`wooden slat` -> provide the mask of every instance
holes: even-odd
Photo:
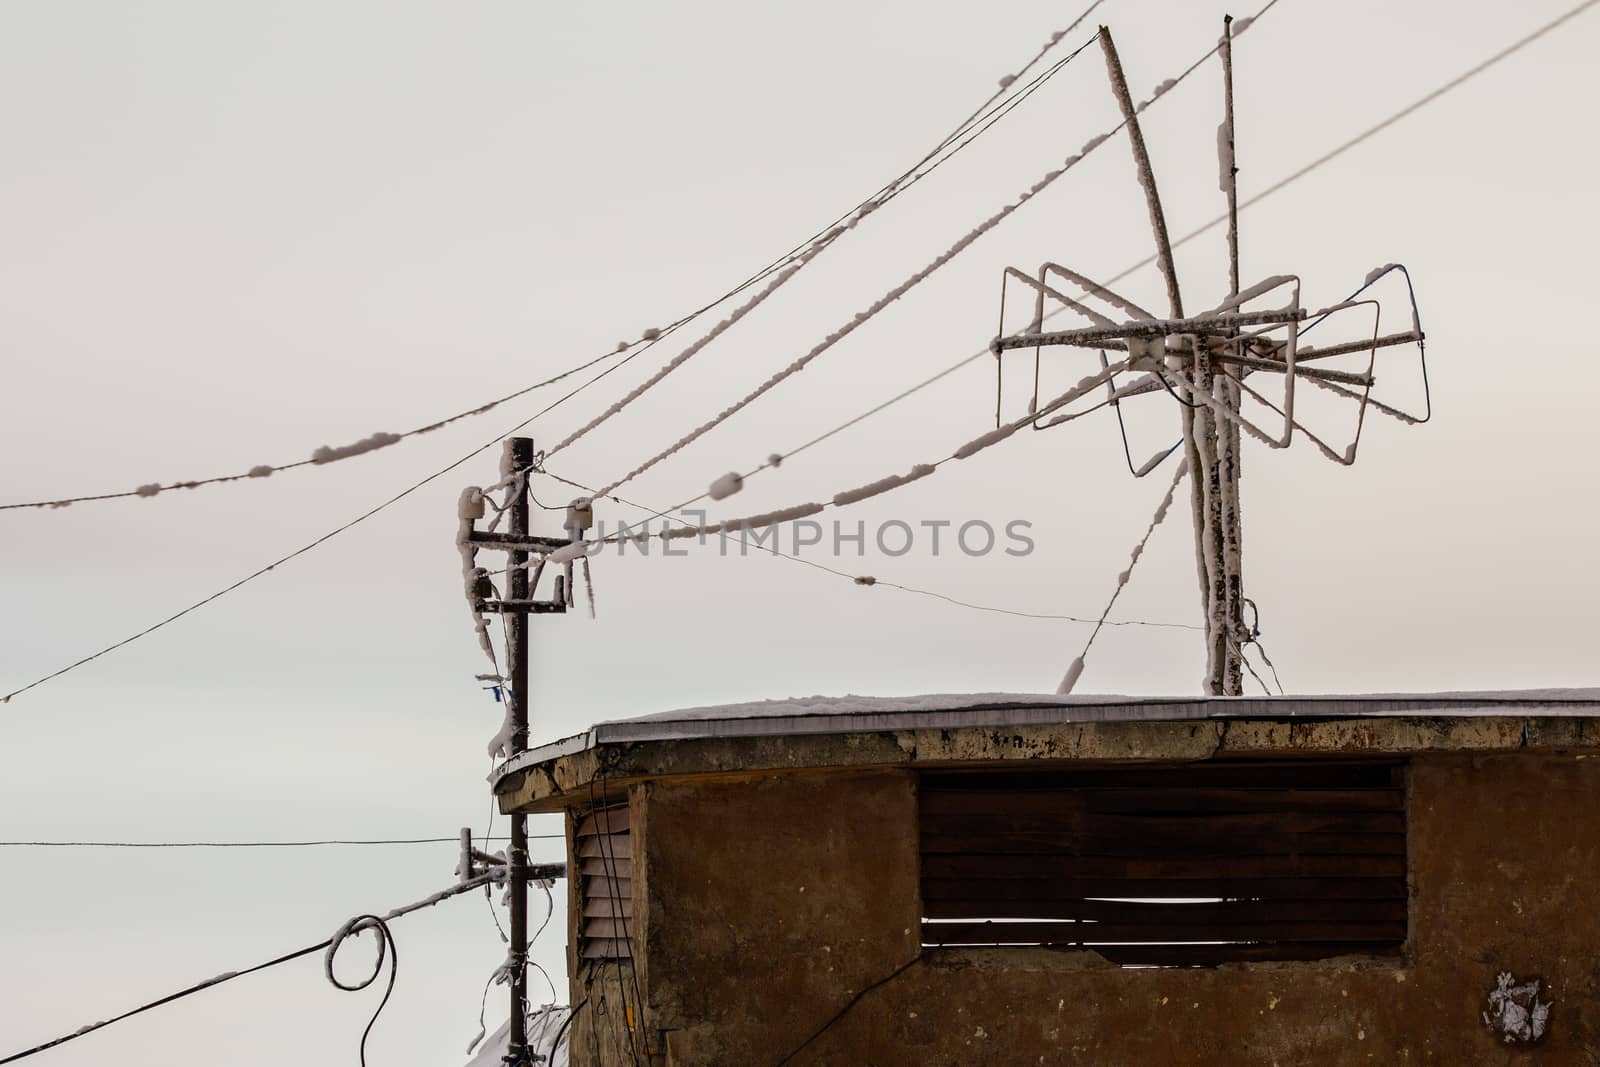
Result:
[[[580,921],[578,930],[579,958],[588,961],[631,959],[629,938],[633,910],[630,819],[628,805],[620,804],[590,812],[579,820],[574,832],[574,849],[578,864]]]
[[[1406,939],[1407,899],[1403,761],[1282,761],[1267,763],[1197,763],[1178,766],[1120,765],[1049,770],[926,773],[918,780],[924,916],[923,937],[928,945],[1140,943],[1096,949],[1117,962],[1157,965],[1213,964],[1231,959],[1315,958],[1371,948],[1392,950]],[[1227,898],[1184,903],[1178,897]]]
[[[622,939],[598,939],[596,940],[585,940],[581,943],[580,958],[584,960],[631,960],[627,941]]]
[[[1405,816],[1399,811],[1361,812],[1324,812],[1314,811],[1166,814],[1090,814],[1085,806],[1077,805],[1065,809],[1027,813],[922,812],[920,821],[924,833],[953,834],[976,832],[1022,832],[1045,831],[1085,834],[1091,825],[1096,832],[1126,834],[1210,832],[1275,833],[1405,833]]]
[[[1404,922],[1408,913],[1405,899],[1349,900],[1240,900],[1200,903],[1177,903],[1146,901],[1064,900],[1011,901],[975,898],[955,899],[924,901],[924,915],[930,919],[1073,919],[1123,923],[1149,923],[1168,928],[1202,924],[1235,925],[1261,922],[1310,921]]]
[[[614,861],[607,858],[583,858],[579,860],[579,874],[612,877],[620,879],[631,879],[631,860],[620,858]]]
[[[1404,922],[1372,923],[1264,922],[1245,927],[1229,925],[1189,925],[1165,927],[1150,924],[1003,922],[923,923],[922,936],[925,944],[951,945],[1036,944],[1052,945],[1103,942],[1250,941],[1333,942],[1404,940]]]
[[[1115,878],[1145,880],[1175,879],[1318,878],[1404,878],[1406,863],[1402,856],[1291,856],[1285,855],[1176,859],[1143,859],[1112,857],[1075,857],[963,854],[930,854],[921,858],[924,877],[989,880],[996,879]]]
[[[582,935],[585,940],[613,940],[631,937],[630,924],[627,920],[616,919],[585,918],[582,928]]]
[[[584,898],[605,899],[632,899],[632,879],[612,879],[599,876],[583,876],[581,890]]]
[[[609,861],[631,858],[631,839],[629,835],[612,834],[580,839],[577,845],[577,854],[581,859],[594,858],[603,858]]]
[[[575,833],[578,838],[608,833],[627,833],[630,829],[629,810],[625,804],[601,810],[589,814],[580,819]]]
[[[1211,832],[1200,830],[1193,832],[1063,834],[1059,832],[1039,831],[985,833],[971,830],[958,834],[924,833],[919,841],[923,854],[960,853],[995,853],[1108,857],[1141,857],[1240,856],[1290,854],[1313,855],[1406,855],[1406,841],[1403,834],[1324,834],[1256,833],[1235,831]]]
[[[1334,812],[1401,812],[1404,794],[1398,789],[1247,789],[1223,788],[1081,789],[986,790],[965,792],[946,791],[921,794],[922,810],[932,814],[1013,814],[1046,813],[1079,810],[1091,813],[1141,813],[1177,815],[1201,812],[1228,813],[1252,813],[1294,811],[1324,814]]]
[[[606,898],[597,898],[586,891],[582,913],[585,918],[602,919],[623,918],[632,919],[633,902],[630,896]]]
[[[1221,878],[1159,879],[1127,878],[981,879],[975,882],[971,877],[940,878],[925,871],[921,887],[924,901],[971,898],[978,891],[997,900],[1063,900],[1087,898],[1149,898],[1154,897],[1308,899],[1405,899],[1406,887],[1402,879],[1380,878]]]

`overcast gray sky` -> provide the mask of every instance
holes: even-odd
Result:
[[[1062,3],[546,4],[13,2],[0,9],[0,424],[6,428],[2,502],[117,490],[304,458],[314,446],[420,425],[551,374],[723,292],[915,160],[1082,6]],[[1410,265],[1429,335],[1436,421],[1423,428],[1370,419],[1356,467],[1335,467],[1309,448],[1246,451],[1246,591],[1260,604],[1263,640],[1291,693],[1592,685],[1597,515],[1593,293],[1594,53],[1600,18],[1592,13],[1242,216],[1244,275],[1300,272],[1310,304],[1339,300],[1377,263]],[[487,817],[485,742],[498,722],[462,603],[452,536],[459,488],[495,480],[493,449],[361,526],[187,619],[0,708],[0,838],[149,839],[447,835]],[[596,622],[580,612],[535,623],[534,736],[548,740],[608,717],[765,696],[1052,689],[1087,634],[1084,626],[977,613],[772,559],[598,558]],[[453,849],[215,853],[0,850],[0,1053],[79,1027],[175,987],[318,940],[353,912],[388,909],[450,882]],[[144,626],[343,522],[543,406],[544,393],[369,457],[191,493],[0,515],[0,687],[9,690]],[[550,466],[579,481],[616,477],[786,364],[1116,120],[1099,55],[1091,49],[962,156],[848,236],[747,322]],[[634,498],[664,506],[826,429],[982,345],[993,335],[1001,268],[1056,260],[1105,277],[1148,255],[1152,241],[1124,139],[1108,144],[924,286],[749,411],[628,486]],[[1020,611],[1097,615],[1166,482],[1131,480],[1105,415],[1013,441],[849,514],[848,519],[1031,521],[1033,555],[812,556],[832,566]],[[1570,6],[1284,0],[1237,46],[1241,191],[1260,189]],[[376,996],[334,993],[310,961],[244,980],[51,1053],[40,1064],[349,1063]],[[474,1032],[480,987],[504,951],[480,898],[400,921],[400,984],[372,1039],[374,1064],[448,1064]],[[994,364],[985,361],[751,483],[737,513],[813,500],[943,454],[993,423]],[[1214,156],[1221,76],[1213,63],[1146,113],[1146,134],[1175,234],[1220,211]],[[1109,0],[1091,20],[1113,25],[1136,96],[1180,71],[1217,38],[1223,3]],[[1079,691],[1166,694],[1198,690],[1203,648],[1186,630],[1120,627],[1100,636]],[[1156,534],[1118,609],[1125,618],[1197,622],[1192,545],[1180,515]],[[542,444],[582,423],[680,348],[662,345],[531,429]],[[1220,233],[1178,253],[1189,305],[1207,307],[1227,291]],[[1145,454],[1175,434],[1171,403],[1150,397],[1132,427]],[[1379,363],[1392,397],[1415,398],[1414,361]],[[1007,360],[1007,411],[1021,415],[1028,356]],[[560,914],[534,953],[562,981]],[[1125,289],[1159,307],[1161,282],[1147,269]]]

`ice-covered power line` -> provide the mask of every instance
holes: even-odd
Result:
[[[601,495],[624,484],[690,445],[808,366],[819,357],[915,288],[1012,215],[1016,210],[1046,189],[1109,139],[1129,124],[1125,118],[1109,131],[1091,138],[1080,150],[1046,173],[1012,202],[1005,205],[985,219],[931,261],[818,342],[809,350],[735,402],[602,488]],[[1185,80],[1219,50],[1220,44],[1213,46],[1179,75],[1162,83],[1163,88],[1139,108],[1148,108],[1173,87]],[[1277,0],[1269,1],[1252,19],[1258,18],[1276,4]],[[1081,54],[1082,47],[1067,58]]]
[[[1002,88],[914,166],[884,186],[822,233],[771,277],[767,285],[699,339],[661,367],[646,380],[548,450],[548,455],[553,457],[617,415],[763,303],[822,252],[872,214],[943,165],[1018,106],[1088,47],[1088,41],[1055,63],[999,105],[992,104],[1017,79],[1002,80]],[[1101,2],[1097,0],[1065,30],[1054,33],[1037,56],[1024,68],[1024,72],[1081,23]]]
[[[580,386],[565,400],[617,370],[696,319],[765,280],[772,279],[764,289],[642,385],[552,449],[552,454],[572,443],[621,410],[755,308],[849,229],[937,170],[1032,95],[1075,56],[1075,52],[1047,68],[1022,87],[1008,93],[1009,86],[1033,67],[1104,1],[1096,0],[1065,30],[1057,31],[1022,69],[908,169],[886,183],[814,235],[713,300],[662,327],[645,329],[637,340],[619,342],[615,348],[560,373],[458,413],[402,433],[376,432],[348,444],[318,446],[308,458],[281,464],[259,464],[233,474],[170,482],[153,481],[126,491],[75,496],[0,505],[0,510],[58,508],[80,503],[132,498],[151,498],[170,491],[258,479],[307,466],[319,466],[363,455],[493,410],[509,402],[614,359],[612,365]]]
[[[1173,479],[1160,502],[1145,532],[1132,551],[1127,567],[1118,574],[1117,582],[1104,610],[1089,637],[1083,649],[1070,665],[1057,689],[1058,694],[1070,694],[1082,673],[1087,655],[1117,600],[1129,582],[1133,570],[1142,556],[1155,529],[1162,524],[1172,505],[1176,489],[1188,470],[1186,459],[1178,464]]]
[[[459,413],[401,433],[378,432],[345,445],[323,445],[316,448],[308,458],[281,464],[260,464],[238,473],[174,482],[150,482],[128,491],[76,496],[0,505],[0,510],[61,508],[79,503],[131,498],[151,498],[170,491],[194,489],[206,486],[267,478],[274,474],[309,466],[321,466],[373,452],[411,438],[430,433],[459,421],[491,411],[506,403],[566,379],[615,356],[640,342],[632,343],[555,375]]]
[[[255,965],[223,973],[101,1021],[92,1023],[72,1032],[0,1059],[0,1065],[17,1062],[136,1016],[242,977],[334,947],[337,941],[360,929],[378,929],[393,920],[459,895],[504,880],[505,872],[502,866],[470,878],[421,900],[396,908],[382,915],[362,916],[343,925],[334,936]],[[392,940],[388,945],[392,952]]]
[[[1421,97],[1240,202],[1237,210],[1242,211],[1268,198],[1458,88],[1599,4],[1600,0],[1585,0],[1443,83]],[[1171,246],[1176,249],[1229,221],[1229,214],[1225,212],[1173,241]],[[1109,279],[1107,284],[1115,284],[1156,261],[1156,256],[1148,256]]]
[[[1400,110],[1238,205],[1241,212],[1308,174],[1455,89],[1595,6],[1600,0],[1586,0]],[[151,626],[4,695],[1,702],[69,672],[173,622],[355,526],[483,452],[545,412],[540,412],[507,432],[322,537],[171,616]],[[1224,214],[1173,242],[1174,249],[1227,221],[1228,215]],[[1113,285],[1155,261],[1149,256],[1107,280],[1105,285]],[[889,402],[897,403],[937,380],[938,375]],[[988,353],[987,346],[962,363],[969,363]],[[1381,411],[1385,407],[1372,400],[1373,407]],[[778,466],[770,461],[762,466]]]
[[[1205,628],[1195,624],[1134,619],[1117,620],[1077,616],[1068,614],[1031,612],[962,600],[937,591],[907,585],[868,574],[856,574],[807,559],[797,554],[784,552],[774,544],[761,546],[773,556],[813,568],[865,588],[884,588],[935,599],[966,609],[1032,620],[1066,622],[1089,625],[1122,626],[1199,630]],[[607,498],[646,513],[651,518],[662,517],[671,513],[611,493]],[[540,472],[581,491],[593,493],[593,488],[546,471]]]

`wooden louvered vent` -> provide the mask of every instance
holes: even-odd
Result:
[[[1123,965],[1207,966],[1229,961],[1318,959],[1342,954],[1396,954],[1406,938],[1407,892],[1403,765],[1395,762],[1304,761],[1032,771],[939,772],[921,775],[919,790],[924,946],[1032,945],[1091,948]]]
[[[628,806],[624,804],[594,810],[580,819],[575,834],[575,847],[580,876],[579,957],[583,960],[631,960],[632,874]]]

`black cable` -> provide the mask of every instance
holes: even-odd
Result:
[[[130,1010],[1,1059],[0,1066],[14,1063],[130,1018],[232,980],[330,948],[340,935],[350,933],[348,929],[342,928],[335,936],[242,970],[221,974]],[[492,880],[495,875],[485,874],[393,911],[384,917],[362,916],[357,921],[372,919],[387,932],[386,922],[474,889]],[[388,939],[391,952],[393,943],[391,934]]]
[[[550,1047],[550,1055],[552,1064],[559,1049],[562,1038],[568,1029],[579,1010],[587,1004],[588,998],[584,997],[574,1004],[566,1017],[558,1028],[555,1038]]]
[[[92,841],[16,840],[0,841],[0,847],[74,848],[79,847],[145,849],[180,848],[280,848],[336,846],[373,846],[454,843],[459,841],[458,837],[402,839],[340,839],[284,841]],[[529,835],[529,839],[564,839],[564,834]],[[483,841],[506,841],[506,837],[484,837]]]
[[[775,1064],[774,1067],[784,1067],[852,1010],[866,995],[894,979],[914,965],[922,958],[920,953],[905,962],[883,977],[868,985],[858,992],[825,1023]]]
[[[620,914],[616,886],[619,881],[614,851],[611,847],[610,817],[609,810],[605,817],[605,829],[598,836],[602,864],[612,888],[608,895],[613,921],[620,926],[630,974],[633,980],[638,1008],[639,1031],[644,1031],[642,1000],[637,983],[637,975],[631,947],[631,922]],[[614,971],[618,976],[619,993],[623,998],[624,1020],[630,1058],[637,1067],[638,1055],[629,1013],[627,983],[621,979],[621,962],[614,960]],[[596,811],[595,785],[597,777],[600,784],[601,797],[605,796],[605,776],[602,770],[597,776],[591,776],[588,786],[591,811]]]
[[[325,972],[330,982],[340,990],[354,992],[367,988],[376,980],[387,960],[390,964],[388,982],[383,996],[362,1034],[359,1049],[361,1067],[367,1067],[366,1046],[371,1030],[392,995],[398,971],[398,949],[391,930],[385,921],[378,916],[367,914],[351,920],[330,939],[327,951]],[[334,972],[333,960],[346,937],[357,935],[365,930],[373,930],[377,939],[377,953],[371,974],[364,979],[351,984],[341,981]]]

